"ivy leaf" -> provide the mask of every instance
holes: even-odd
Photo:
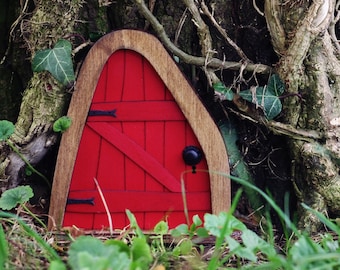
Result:
[[[223,95],[226,99],[226,100],[231,101],[233,100],[234,94],[231,88],[227,88],[222,82],[218,82],[213,84],[213,87],[215,91]]]
[[[253,103],[262,108],[264,112],[267,119],[271,120],[277,116],[281,111],[282,109],[282,105],[280,100],[279,97],[274,94],[269,87],[265,86],[266,87],[256,87],[252,89],[241,91],[239,94],[242,98]]]
[[[242,91],[239,93],[242,98],[253,103],[262,108],[264,112],[267,119],[271,120],[275,118],[280,113],[282,109],[282,105],[279,96],[283,94],[285,88],[284,83],[277,74],[271,76],[267,85],[263,87],[254,87],[254,88]]]
[[[15,128],[13,123],[9,121],[5,120],[1,120],[0,123],[0,141],[8,139],[14,132]]]
[[[53,49],[48,49],[37,52],[33,59],[32,64],[33,71],[36,72],[44,71],[45,70],[50,72],[54,78],[64,85],[71,83],[75,80],[75,77],[71,55],[72,47],[70,42],[66,40],[59,40]]]
[[[268,88],[271,92],[277,96],[278,96],[282,95],[285,89],[285,85],[283,81],[280,79],[279,75],[275,74],[273,74],[270,78],[268,82]]]
[[[66,131],[70,126],[72,122],[72,121],[69,117],[65,116],[62,116],[54,122],[53,127],[53,131],[56,132],[60,132],[62,133]]]
[[[6,191],[2,193],[0,200],[0,208],[4,210],[10,210],[17,206],[17,204],[21,204],[25,203],[29,201],[29,199],[33,197],[33,192],[31,187],[29,186],[20,186],[15,188],[7,190]]]

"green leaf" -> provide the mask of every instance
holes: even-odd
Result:
[[[167,233],[168,233],[169,228],[167,222],[163,221],[161,221],[157,223],[154,228],[154,232],[157,234],[163,235]]]
[[[108,258],[106,257],[100,256],[102,257],[94,256],[93,255],[87,252],[81,252],[77,253],[77,267],[72,269],[77,270],[103,270],[109,269],[108,265],[109,263]]]
[[[234,94],[231,88],[227,88],[222,82],[218,82],[213,84],[213,87],[216,92],[218,92],[223,95],[226,99],[227,100],[232,101],[234,96]]]
[[[242,237],[241,235],[242,240],[246,247],[250,250],[256,255],[257,252],[260,251],[265,254],[270,258],[275,256],[276,254],[275,248],[267,242],[265,241],[258,235],[254,232],[250,230],[246,230],[242,232]]]
[[[245,162],[241,154],[238,144],[239,139],[237,130],[235,125],[231,119],[219,122],[218,125],[228,152],[228,157],[231,170],[231,174],[245,180],[250,183],[254,183],[254,181],[248,167]],[[244,188],[252,208],[256,209],[262,205],[261,197],[255,192],[249,188]]]
[[[27,202],[32,196],[33,198],[33,192],[31,187],[29,186],[20,186],[15,188],[7,190],[6,191],[2,193],[0,200],[0,208],[4,210],[10,210],[17,206],[17,204],[22,204]]]
[[[198,237],[206,238],[209,237],[209,233],[208,232],[204,227],[199,227],[201,228],[197,228],[196,232]]]
[[[72,243],[68,252],[69,256],[68,262],[72,269],[76,270],[80,269],[93,270],[102,270],[111,269],[124,270],[130,268],[131,261],[126,253],[127,252],[120,252],[120,248],[115,245],[106,245],[98,239],[88,236],[80,236]]]
[[[134,238],[132,242],[131,249],[132,254],[132,258],[134,262],[138,261],[144,265],[148,265],[152,260],[151,251],[150,247],[147,242],[146,239],[140,238]]]
[[[189,233],[188,225],[186,224],[181,224],[179,225],[175,228],[171,230],[171,235],[174,237],[180,237],[182,235],[188,235]]]
[[[53,131],[56,132],[60,132],[62,133],[66,131],[70,126],[72,122],[72,121],[69,117],[65,116],[62,116],[54,122],[53,127]]]
[[[92,237],[86,236],[80,236],[72,243],[68,252],[69,256],[69,263],[72,267],[76,267],[78,265],[77,260],[77,254],[81,252],[86,252],[90,254],[95,257],[96,256],[102,256],[102,254],[105,254],[105,247],[103,243],[98,239]]]
[[[282,95],[285,89],[285,85],[283,81],[280,78],[278,74],[273,74],[270,78],[268,84],[268,88],[274,95],[278,96]]]
[[[239,220],[235,217],[229,213],[223,212],[221,212],[218,216],[216,215],[211,214],[207,213],[204,215],[204,227],[213,235],[217,237],[225,237],[231,234],[233,231],[237,230],[242,231],[246,230],[246,226]],[[224,235],[221,235],[221,230],[226,224],[226,230]]]
[[[256,253],[255,253],[250,249],[244,247],[237,241],[231,237],[227,236],[226,239],[231,254],[235,254],[239,257],[245,259],[255,262],[257,261],[257,258]]]
[[[189,239],[183,239],[183,242],[182,240],[179,246],[180,250],[180,254],[183,255],[187,255],[192,251],[193,245],[192,241]]]
[[[89,36],[91,42],[95,42],[97,41],[102,37],[103,37],[104,34],[99,32],[91,32],[90,31]]]
[[[130,254],[130,249],[128,245],[122,241],[114,239],[109,239],[104,242],[104,245],[109,246],[117,246],[120,252],[124,252],[128,254]]]
[[[53,49],[48,49],[37,52],[33,59],[32,64],[32,68],[34,72],[38,72],[46,70],[50,72],[54,78],[64,85],[71,83],[75,80],[75,77],[71,55],[72,47],[70,42],[62,39],[58,41]]]
[[[312,256],[318,254],[323,254],[327,252],[321,248],[323,247],[312,241],[310,237],[308,236],[303,235],[299,237],[299,238],[290,249],[289,251],[289,255],[292,258],[293,262],[299,263],[304,261],[307,257]]]
[[[15,128],[14,124],[12,122],[5,120],[1,120],[0,123],[0,141],[8,139],[14,132]]]
[[[255,104],[263,109],[264,112],[267,119],[271,120],[276,117],[280,113],[282,109],[282,105],[280,100],[278,96],[273,93],[267,86],[263,87],[255,87],[254,90],[245,90],[240,92],[239,95],[244,99]]]
[[[196,215],[193,216],[193,222],[197,227],[202,225],[202,221],[200,217],[196,214]]]
[[[264,112],[267,119],[271,120],[275,118],[282,110],[282,105],[279,96],[283,94],[285,87],[284,83],[277,74],[273,74],[270,78],[267,86],[261,87],[255,87],[252,89],[244,90],[239,93],[242,98],[248,101],[253,103],[262,108]]]
[[[145,238],[145,236],[141,229],[140,228],[134,215],[129,209],[125,209],[127,210],[125,211],[127,215],[130,222],[130,227],[133,229],[135,229],[136,233],[139,238]]]
[[[32,169],[30,167],[26,166],[25,169],[25,175],[27,176],[31,176],[33,173]]]
[[[48,269],[49,270],[67,270],[66,266],[62,261],[54,260],[56,261],[52,261]]]
[[[0,269],[2,269],[2,268],[6,262],[8,258],[9,253],[8,255],[9,250],[8,243],[6,239],[6,237],[2,226],[0,223]]]

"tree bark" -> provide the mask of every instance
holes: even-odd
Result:
[[[340,213],[340,181],[338,168],[340,157],[340,143],[338,137],[340,129],[339,115],[340,101],[340,68],[339,53],[331,39],[329,28],[332,22],[335,4],[335,0],[311,1],[293,1],[267,0],[265,6],[265,12],[274,47],[280,58],[277,70],[281,77],[285,82],[291,96],[284,101],[285,115],[285,122],[297,128],[320,132],[321,138],[317,140],[310,139],[300,140],[291,137],[289,141],[292,163],[292,180],[296,185],[296,190],[299,200],[299,209],[300,227],[312,231],[317,231],[320,225],[320,221],[301,206],[302,202],[317,210],[331,215]]]
[[[64,87],[59,83],[47,72],[42,72],[33,74],[24,93],[16,126],[15,132],[10,139],[16,145],[27,160],[33,165],[37,164],[44,156],[46,153],[56,142],[58,135],[51,130],[51,126],[55,120],[64,114],[69,95]],[[26,47],[32,58],[38,50],[52,48],[59,39],[64,38],[77,31],[78,19],[82,5],[82,0],[73,0],[59,1],[45,0],[43,1],[36,1],[35,9],[31,18],[21,21],[21,33],[26,42]],[[2,180],[2,186],[6,188],[15,187],[24,179],[25,175],[24,170],[25,164],[4,142],[0,146],[0,173]]]

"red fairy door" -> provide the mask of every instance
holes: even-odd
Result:
[[[229,175],[228,157],[221,134],[205,108],[172,59],[157,38],[144,32],[133,30],[119,30],[106,35],[93,45],[87,56],[79,73],[67,115],[72,119],[72,125],[62,136],[59,149],[51,194],[49,214],[49,228],[74,225],[90,229],[99,229],[107,227],[109,223],[102,199],[93,179],[97,179],[102,190],[115,228],[122,228],[129,224],[125,212],[127,208],[134,213],[140,226],[145,229],[152,228],[159,220],[167,220],[171,227],[185,222],[181,186],[181,173],[193,169],[182,160],[182,152],[188,146],[194,146],[204,152],[203,158],[197,166],[197,173],[187,172],[183,177],[186,191],[187,205],[190,216],[207,212],[217,213],[230,209],[230,180],[218,172]],[[200,156],[190,148],[189,156]],[[209,174],[199,171],[209,169]]]
[[[170,228],[186,222],[181,189],[181,173],[192,170],[192,166],[186,165],[182,157],[183,151],[187,146],[195,146],[196,154],[201,155],[201,147],[185,117],[173,97],[151,65],[143,56],[131,50],[118,50],[110,56],[101,73],[93,98],[80,143],[71,182],[63,225],[67,226],[74,225],[88,229],[100,229],[107,227],[109,223],[103,202],[93,179],[97,179],[106,201],[111,215],[114,228],[123,228],[129,224],[125,211],[129,209],[136,216],[138,224],[144,229],[152,229],[159,220],[168,220]],[[199,170],[208,170],[207,162],[204,157],[196,166],[197,173],[190,172],[183,174],[182,178],[185,184],[186,199],[190,218],[197,213],[201,216],[207,212],[211,212],[211,207],[209,174]]]

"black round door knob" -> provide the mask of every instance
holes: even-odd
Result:
[[[203,156],[202,152],[198,147],[194,146],[188,146],[183,150],[182,155],[184,162],[188,165],[193,166],[197,165],[202,159],[202,155]]]

